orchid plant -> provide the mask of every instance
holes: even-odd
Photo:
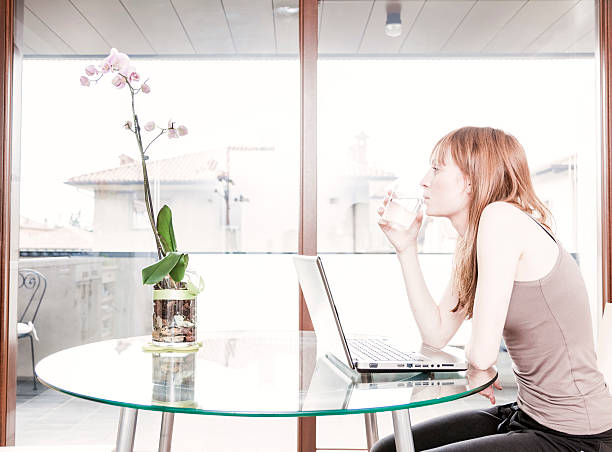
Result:
[[[152,144],[165,133],[169,139],[175,139],[187,135],[188,129],[183,125],[175,126],[175,122],[169,120],[167,127],[160,127],[153,121],[148,121],[141,127],[135,107],[135,97],[140,94],[149,94],[151,89],[146,80],[141,83],[141,77],[126,54],[119,52],[114,47],[108,56],[97,65],[88,65],[85,69],[85,74],[79,78],[82,86],[88,87],[99,82],[106,74],[115,75],[110,82],[118,89],[128,88],[131,96],[132,118],[124,123],[124,128],[134,134],[140,155],[142,168],[145,204],[156,243],[158,262],[142,270],[142,276],[143,284],[151,284],[156,289],[180,289],[185,288],[196,293],[202,290],[202,279],[197,288],[191,281],[183,282],[189,259],[188,254],[178,252],[172,224],[172,214],[170,209],[166,204],[161,208],[156,221],[154,214],[147,170],[146,161],[149,157],[147,152]],[[143,142],[142,129],[146,132],[158,131],[156,136],[152,137],[145,146]]]

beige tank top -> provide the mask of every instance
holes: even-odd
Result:
[[[601,373],[597,367],[587,291],[579,268],[573,257],[562,246],[540,223],[530,217],[540,225],[557,244],[559,248],[558,258],[552,270],[543,278],[533,281],[515,281],[503,333],[504,340],[513,364],[513,369],[518,387],[517,396],[518,406],[538,423],[561,432],[578,435],[597,434],[612,428],[612,397]]]

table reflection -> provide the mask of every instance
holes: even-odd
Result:
[[[308,387],[303,391],[300,400],[300,411],[333,410],[361,410],[374,407],[406,405],[422,402],[428,404],[435,400],[442,401],[447,398],[458,398],[468,394],[477,389],[483,390],[493,382],[498,372],[494,367],[485,370],[470,368],[464,372],[421,372],[361,374],[348,372],[326,357],[318,358]]]

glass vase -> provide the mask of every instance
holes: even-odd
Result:
[[[153,310],[152,341],[154,345],[179,348],[194,345],[197,339],[196,316],[196,298],[185,289],[162,289],[153,291]]]

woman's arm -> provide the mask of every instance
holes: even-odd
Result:
[[[416,248],[411,247],[397,254],[401,267],[410,306],[421,335],[423,342],[436,348],[443,348],[457,331],[465,318],[465,310],[461,309],[456,312],[450,312],[457,305],[457,298],[452,292],[452,280],[448,284],[439,305],[435,303],[426,285],[417,256]]]
[[[487,369],[495,364],[497,360],[503,330],[513,289],[517,266],[522,250],[520,223],[519,215],[523,215],[513,205],[503,202],[495,202],[486,206],[481,215],[477,238],[478,277],[473,310],[472,333],[465,350],[467,361],[477,369]]]

